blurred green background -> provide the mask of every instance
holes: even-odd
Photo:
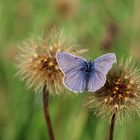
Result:
[[[72,34],[73,38],[77,38],[81,48],[87,48],[91,50],[84,56],[92,59],[106,52],[115,52],[119,60],[123,56],[127,57],[132,56],[138,63],[140,59],[140,15],[139,0],[72,0],[70,1],[58,0],[0,0],[0,140],[49,140],[43,112],[42,94],[33,94],[33,91],[26,88],[24,83],[20,81],[18,77],[15,77],[16,70],[15,65],[15,60],[14,58],[17,51],[17,46],[33,35],[36,36],[41,35],[45,30],[49,29],[54,25],[65,30],[66,34]],[[88,97],[84,93],[77,96],[65,96],[63,95],[50,97],[50,112],[56,140],[105,140],[107,136],[108,126],[109,124],[107,119],[102,119],[95,116],[84,106],[85,100]],[[117,124],[115,130],[114,140],[140,140],[140,136],[139,132],[140,128],[140,119],[137,117],[130,121],[124,121],[123,125]]]

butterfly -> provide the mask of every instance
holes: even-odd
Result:
[[[109,71],[112,67],[113,63],[117,62],[116,61],[116,55],[113,53],[108,53],[99,57],[96,59],[92,61],[91,60],[89,61],[81,57],[76,56],[72,54],[65,52],[57,52],[56,55],[56,59],[60,69],[63,72],[64,76],[63,82],[65,86],[66,87],[71,91],[80,93],[85,91],[94,92],[103,87],[106,81],[106,76]]]

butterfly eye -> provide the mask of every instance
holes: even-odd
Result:
[[[91,67],[90,67],[88,65],[84,66],[82,69],[81,67],[81,71],[88,73],[91,72]]]
[[[85,71],[85,67],[83,67],[82,66],[81,71]]]

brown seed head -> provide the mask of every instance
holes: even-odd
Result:
[[[47,34],[43,39],[30,40],[24,43],[23,46],[20,46],[20,50],[17,56],[18,69],[18,73],[20,76],[22,80],[26,80],[27,85],[30,87],[34,87],[37,93],[41,89],[42,91],[43,86],[46,85],[48,86],[49,90],[53,90],[51,89],[55,88],[57,94],[62,89],[63,85],[62,83],[63,75],[59,68],[59,67],[56,61],[56,52],[61,50],[64,51],[72,53],[74,52],[75,48],[77,45],[75,41],[70,39],[71,38],[66,38],[62,31],[58,32],[54,30],[52,32]]]
[[[133,115],[133,113],[135,110],[138,114],[140,111],[140,87],[139,89],[140,84],[139,82],[140,78],[137,70],[131,61],[123,61],[120,63],[115,65],[109,73],[107,77],[106,83],[103,88],[102,88],[95,93],[93,94],[95,95],[90,98],[91,99],[88,104],[91,105],[89,106],[96,109],[98,113],[96,114],[103,116],[108,115],[112,116],[115,112],[118,117],[117,118],[122,120],[123,117],[127,115],[128,116]]]

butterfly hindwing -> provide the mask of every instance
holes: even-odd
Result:
[[[70,90],[74,92],[83,92],[85,90],[86,86],[86,81],[84,73],[82,73],[80,69],[75,69],[77,70],[74,69],[72,70],[65,75],[64,80],[64,85]]]
[[[101,88],[103,85],[104,87],[105,81],[106,83],[106,78],[101,72],[93,70],[90,74],[89,80],[88,81],[87,90],[90,92],[94,92]]]

